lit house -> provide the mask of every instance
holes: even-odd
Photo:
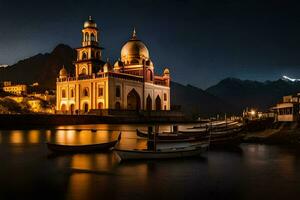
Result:
[[[282,100],[282,102],[277,104],[276,107],[273,107],[272,110],[274,110],[277,116],[277,118],[276,120],[280,122],[280,121],[284,122],[293,121],[297,121],[299,118],[300,97],[300,93],[296,94],[298,95],[292,95],[284,96]]]
[[[3,89],[2,87],[3,91],[4,91],[9,93],[19,95],[28,93],[27,92],[27,85],[23,84],[12,84],[11,81],[5,81],[3,84]]]
[[[99,31],[96,24],[90,17],[84,24],[82,31],[82,43],[81,47],[77,48],[77,59],[75,62],[75,75],[70,75],[64,67],[60,70],[56,85],[56,107],[57,111],[65,113],[74,113],[75,111],[81,113],[86,113],[92,110],[105,109],[128,110],[170,110],[170,71],[166,68],[162,75],[156,75],[154,65],[150,57],[149,52],[146,46],[142,41],[138,39],[134,29],[131,39],[122,46],[120,59],[112,65],[108,62],[103,62],[102,57],[102,49],[99,45],[100,41],[99,35]]]

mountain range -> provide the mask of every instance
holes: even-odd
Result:
[[[175,82],[171,82],[171,105],[180,105],[183,111],[191,115],[212,115],[218,113],[240,113],[247,107],[252,108],[256,108],[260,110],[266,110],[277,103],[282,97],[284,95],[294,94],[300,92],[300,83],[281,80],[261,82],[248,80],[242,80],[235,78],[226,78],[215,85],[210,87],[205,90],[191,85],[185,85]],[[37,82],[39,83],[41,87],[49,89],[55,89],[55,84],[59,71],[62,68],[63,64],[69,73],[73,73],[74,69],[73,62],[76,58],[76,51],[67,45],[61,44],[58,44],[51,53],[42,54],[38,54],[29,58],[20,61],[13,65],[4,68],[0,68],[0,81],[10,80],[16,82],[31,84]]]

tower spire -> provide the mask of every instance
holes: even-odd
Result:
[[[89,20],[92,21],[92,16],[89,16]]]
[[[137,36],[135,27],[134,27],[132,35],[132,39],[137,39]]]

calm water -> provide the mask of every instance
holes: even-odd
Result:
[[[128,162],[119,164],[113,153],[79,154],[58,156],[50,153],[44,143],[48,140],[55,142],[72,144],[81,143],[93,143],[116,138],[121,129],[123,133],[121,148],[144,148],[145,140],[137,141],[134,130],[138,127],[133,125],[87,125],[85,126],[71,126],[57,127],[62,129],[97,128],[103,130],[96,133],[85,131],[60,130],[56,132],[48,130],[22,130],[0,131],[0,199],[67,199],[71,200],[94,199],[232,199],[300,199],[300,149],[293,147],[271,146],[251,144],[244,144],[230,150],[211,151],[197,158],[178,160],[150,161]],[[162,130],[168,130],[170,126],[163,126]]]

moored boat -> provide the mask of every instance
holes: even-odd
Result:
[[[103,151],[108,150],[115,146],[117,143],[121,138],[121,133],[120,133],[117,140],[115,140],[107,142],[91,144],[76,145],[74,144],[68,145],[70,144],[64,144],[50,143],[48,142],[46,143],[49,150],[54,151],[52,152],[71,153],[84,152]]]
[[[205,136],[208,134],[206,131],[201,130],[199,131],[187,131],[181,132],[183,131],[174,132],[170,132],[156,133],[156,136],[158,140],[181,140],[193,138],[197,138]],[[136,131],[137,136],[140,137],[144,138],[153,139],[153,132],[149,137],[148,133],[142,131],[138,129]]]
[[[191,142],[204,141],[209,140],[210,142],[211,147],[226,146],[233,145],[237,145],[241,143],[243,135],[241,133],[242,127],[237,127],[239,128],[234,127],[236,128],[230,128],[224,129],[220,131],[214,131],[206,132],[198,131],[200,132],[194,131],[189,131],[185,133],[177,132],[179,133],[156,133],[156,135],[157,143],[174,143]],[[150,134],[137,130],[137,135],[144,138],[153,139],[153,133]]]
[[[207,143],[203,143],[200,145],[194,145],[196,146],[191,145],[187,147],[169,148],[153,150],[142,149],[140,150],[136,149],[130,150],[114,149],[114,151],[120,161],[129,160],[153,159],[157,159],[178,158],[182,158],[187,157],[198,156],[202,153],[208,150],[209,144]]]

